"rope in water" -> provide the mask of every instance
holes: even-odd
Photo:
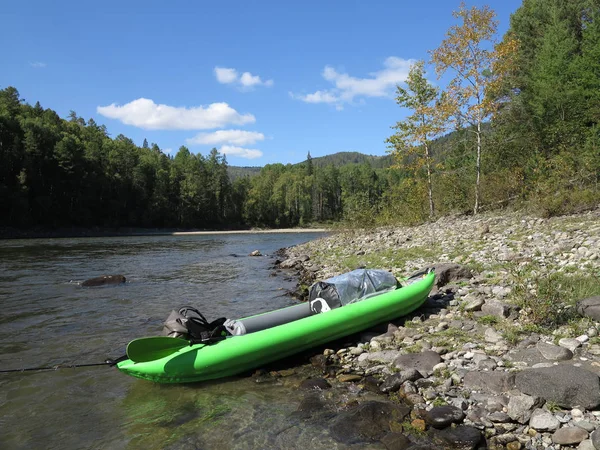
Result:
[[[119,362],[127,358],[126,356],[123,356],[114,360],[108,359],[101,363],[72,364],[60,364],[53,366],[33,367],[16,369],[12,369],[0,370],[0,373],[11,373],[33,371],[47,371],[71,368],[91,367],[96,366],[114,366]]]

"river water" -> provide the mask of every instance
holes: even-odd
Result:
[[[294,300],[284,294],[295,285],[281,275],[272,276],[273,257],[248,257],[254,249],[271,256],[276,250],[316,238],[314,233],[293,234],[253,234],[14,240],[0,241],[0,369],[103,362],[106,358],[123,355],[127,342],[137,337],[158,335],[170,310],[189,304],[203,311],[209,320],[223,316],[237,318],[294,304]],[[63,369],[43,372],[0,373],[0,449],[106,449],[293,448],[340,448],[320,428],[303,426],[292,418],[302,398],[293,379],[282,378],[277,382],[258,383],[250,376],[192,385],[161,385],[129,377],[108,366]],[[128,281],[125,285],[83,289],[77,282],[104,274],[124,274]]]

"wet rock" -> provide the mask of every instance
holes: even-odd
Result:
[[[507,409],[508,415],[515,421],[519,423],[524,424],[529,421],[534,410],[541,406],[545,402],[539,397],[535,397],[527,395],[514,395],[510,397]]]
[[[472,450],[478,447],[478,445],[482,439],[480,431],[473,427],[464,425],[460,425],[455,427],[451,427],[440,431],[435,432],[434,437],[435,441],[439,444],[439,448],[461,450]]]
[[[595,374],[582,368],[569,365],[559,365],[554,367],[524,370],[515,375],[515,385],[518,390],[526,394],[543,397],[546,401],[551,401],[564,408],[570,408],[578,406],[591,410],[600,405],[600,378]]]
[[[351,374],[341,374],[336,378],[341,382],[356,382],[362,380],[362,376],[361,375]]]
[[[562,445],[570,445],[577,444],[588,438],[588,432],[580,428],[576,427],[563,427],[555,432],[552,436],[552,442]]]
[[[391,450],[405,450],[411,447],[412,443],[406,436],[401,433],[387,433],[381,440],[386,449]]]
[[[384,435],[391,431],[391,422],[395,422],[400,423],[409,413],[409,408],[389,403],[374,401],[367,401],[355,407],[348,411],[343,412],[333,419],[330,426],[331,436],[336,440],[345,444],[351,444],[363,442],[376,441],[382,439]]]
[[[361,380],[361,387],[367,391],[375,393],[380,393],[379,385],[381,384],[380,380],[372,376],[367,376]]]
[[[576,305],[576,310],[580,315],[589,317],[598,322],[600,322],[600,296],[594,296],[578,301]]]
[[[435,407],[425,413],[425,421],[431,426],[438,429],[444,428],[454,423],[461,423],[465,416],[463,411],[456,407],[447,405],[445,406],[441,406]]]
[[[251,256],[255,257],[258,256],[262,256],[262,254],[259,250],[255,250],[253,251],[248,255]]]
[[[463,380],[464,387],[468,389],[479,390],[499,394],[513,389],[515,384],[515,374],[507,372],[490,372],[468,371]]]
[[[313,393],[305,396],[300,403],[297,409],[298,412],[302,412],[311,413],[306,415],[307,416],[316,412],[324,409],[326,404],[317,393]]]
[[[300,384],[299,388],[303,390],[319,390],[330,389],[331,387],[329,382],[322,378],[313,378],[305,380]]]
[[[442,361],[441,357],[438,353],[431,351],[426,351],[419,353],[407,354],[398,356],[394,361],[395,368],[404,369],[413,368],[417,370],[422,374],[424,374],[432,372],[434,366]]]
[[[546,410],[537,408],[539,409],[534,410],[529,421],[529,426],[537,431],[554,431],[558,429],[560,425],[559,420],[550,412]]]
[[[320,354],[321,355],[316,355],[310,358],[311,365],[322,370],[325,370],[327,365],[329,364],[329,362],[327,358],[327,356]]]
[[[422,378],[421,373],[417,370],[413,368],[409,368],[404,370],[399,373],[392,374],[384,379],[384,381],[380,387],[381,392],[387,393],[392,392],[398,391],[400,387],[404,382],[409,381],[413,382],[417,380]]]
[[[121,275],[106,275],[98,277],[89,279],[81,283],[81,286],[86,287],[93,287],[109,285],[114,285],[121,284],[126,282],[125,276]]]
[[[545,359],[552,361],[559,361],[568,360],[572,359],[573,355],[572,351],[566,348],[554,345],[546,342],[541,341],[536,344],[536,347]]]

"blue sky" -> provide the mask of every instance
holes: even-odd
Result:
[[[260,166],[273,162],[296,163],[305,159],[308,152],[314,157],[342,151],[355,151],[376,155],[386,154],[385,138],[392,133],[390,127],[407,114],[393,101],[395,85],[403,81],[412,60],[428,59],[427,51],[438,47],[449,27],[456,23],[451,11],[458,9],[459,0],[400,1],[354,0],[253,1],[147,1],[93,2],[5,0],[0,38],[3,50],[0,87],[15,86],[27,102],[56,110],[64,118],[72,109],[80,116],[105,125],[112,137],[122,133],[141,145],[144,138],[173,154],[183,144],[195,153],[207,154],[213,146],[225,153],[230,164]],[[500,35],[508,28],[510,14],[520,6],[521,0],[494,0],[486,2],[466,1],[467,6],[488,4],[497,14]],[[437,82],[431,69],[430,79]]]

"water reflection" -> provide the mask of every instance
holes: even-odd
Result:
[[[169,311],[187,303],[197,307],[210,319],[222,316],[240,317],[293,304],[293,300],[281,294],[294,286],[281,277],[270,277],[272,258],[252,258],[245,255],[256,249],[268,255],[280,248],[313,239],[315,234],[295,235],[165,236],[0,241],[0,368],[7,369],[61,364],[94,363],[123,354],[126,343],[137,337],[158,334]],[[128,377],[109,367],[98,367],[40,372],[0,374],[0,448],[14,449],[37,448],[53,449],[78,448],[184,448],[190,441],[204,448],[248,448],[249,442],[268,443],[272,432],[270,425],[289,426],[288,415],[296,406],[295,387],[283,385],[257,385],[251,379],[245,378],[198,386],[162,386]],[[84,289],[76,283],[101,274],[124,274],[129,281],[123,285]]]

